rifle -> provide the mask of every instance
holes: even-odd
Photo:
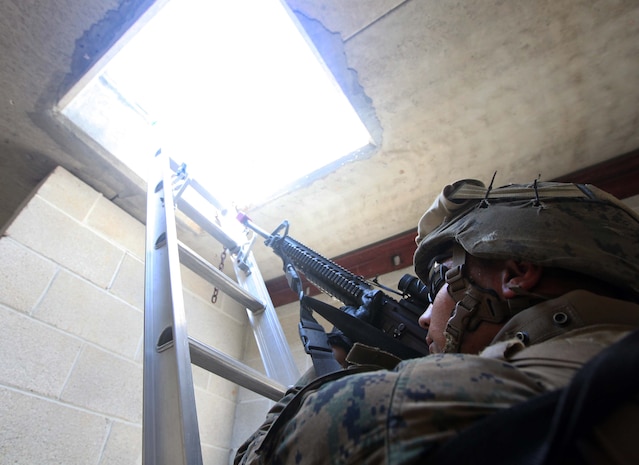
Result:
[[[265,245],[271,248],[283,261],[283,266],[289,285],[302,301],[327,319],[353,341],[381,348],[403,359],[420,357],[429,353],[425,340],[427,331],[419,326],[418,319],[429,304],[426,287],[417,277],[407,274],[400,279],[398,287],[402,292],[395,292],[402,297],[398,302],[380,289],[375,289],[371,283],[349,271],[294,239],[288,235],[289,223],[285,220],[270,234],[257,226],[244,213],[239,213],[237,219],[244,225],[265,239]],[[341,301],[346,306],[339,310],[329,305],[308,297],[304,297],[302,287],[296,270],[300,271],[311,283],[324,293]]]

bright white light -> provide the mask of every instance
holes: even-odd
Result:
[[[105,145],[144,177],[151,157],[146,148],[150,145],[160,146],[174,158],[187,163],[188,171],[215,195],[243,206],[263,199],[287,184],[355,151],[370,142],[370,136],[345,97],[304,40],[288,13],[278,0],[264,0],[215,2],[208,0],[172,0],[148,24],[108,65],[101,85],[110,84],[129,102],[135,104],[156,126],[150,137],[143,130],[131,131],[131,143],[122,140],[126,127],[117,131],[118,138]],[[65,112],[72,120],[76,116],[87,120],[87,106],[73,102]],[[96,109],[107,126],[104,131],[112,130],[124,116],[106,116],[104,107]],[[85,130],[94,136],[98,129]]]

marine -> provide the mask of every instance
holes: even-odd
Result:
[[[553,394],[566,392],[585,370],[598,380],[598,360],[619,360],[618,345],[623,344],[627,354],[637,353],[639,320],[639,216],[619,200],[591,185],[537,182],[492,188],[476,180],[463,180],[446,186],[419,221],[414,260],[415,272],[428,289],[431,303],[418,321],[428,332],[429,356],[401,361],[394,367],[380,368],[348,353],[347,361],[353,363],[346,369],[317,379],[309,372],[270,411],[263,425],[238,449],[235,464],[378,464],[445,463],[444,456],[454,463],[460,459],[468,434],[516,409]],[[639,418],[636,395],[618,400],[622,406],[607,413],[592,429],[570,438],[570,463],[639,463],[633,442],[617,432],[636,429]],[[638,376],[635,365],[611,374],[616,383],[634,386]],[[491,457],[491,451],[502,446],[488,441],[477,456]],[[504,428],[525,430],[525,425],[503,423]],[[551,408],[561,413],[561,402]]]

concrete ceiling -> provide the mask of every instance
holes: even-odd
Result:
[[[330,258],[412,231],[420,215],[446,183],[463,178],[479,178],[488,183],[496,170],[496,184],[553,179],[639,149],[639,2],[612,0],[468,0],[462,1],[410,0],[364,0],[353,2],[330,0],[287,0],[290,6],[376,138],[374,153],[347,164],[310,185],[248,212],[256,223],[269,230],[288,218],[292,236]],[[6,224],[41,179],[56,165],[61,165],[143,222],[145,196],[139,180],[98,147],[75,135],[51,111],[68,89],[96,62],[153,2],[149,0],[0,0],[0,230]],[[280,275],[280,261],[260,244],[254,250],[266,280]],[[220,256],[218,249],[207,256]]]

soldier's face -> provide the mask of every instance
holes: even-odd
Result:
[[[447,323],[450,318],[455,307],[455,302],[447,292],[448,284],[444,284],[435,295],[433,300],[424,313],[419,317],[419,325],[428,330],[426,341],[430,354],[442,352],[445,345],[445,331]],[[452,267],[452,259],[443,261],[443,265],[449,268]]]

